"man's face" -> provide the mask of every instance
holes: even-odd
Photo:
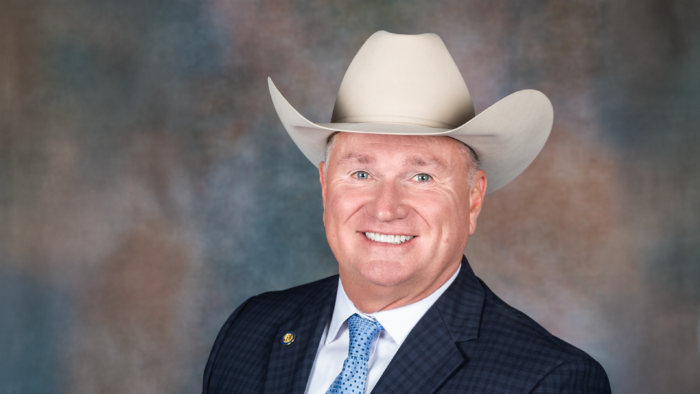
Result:
[[[447,137],[377,135],[373,134],[339,133],[336,138],[325,177],[323,172],[324,162],[320,167],[324,207],[324,221],[328,242],[339,263],[339,268],[343,283],[350,282],[361,287],[369,285],[388,287],[402,286],[408,289],[428,289],[431,284],[446,280],[453,274],[460,262],[469,235],[473,234],[486,186],[485,175],[480,170],[474,187],[470,189],[466,159],[459,142]]]

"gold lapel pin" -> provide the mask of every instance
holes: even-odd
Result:
[[[287,332],[282,338],[282,344],[286,345],[290,345],[294,342],[296,338],[296,334],[294,332],[290,331],[291,332]]]

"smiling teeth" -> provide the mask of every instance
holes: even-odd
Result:
[[[369,239],[376,242],[388,243],[395,244],[400,244],[414,238],[414,236],[392,235],[381,234],[377,233],[365,232],[365,236]]]

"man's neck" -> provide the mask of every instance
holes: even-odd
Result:
[[[398,308],[415,303],[429,296],[439,289],[449,280],[453,277],[460,267],[460,263],[455,265],[442,272],[438,278],[430,283],[420,283],[406,282],[393,286],[381,286],[362,280],[351,280],[355,278],[344,276],[341,271],[341,279],[345,291],[348,297],[353,303],[357,309],[364,313],[369,314]]]

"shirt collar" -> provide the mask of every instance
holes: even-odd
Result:
[[[333,315],[329,327],[325,343],[329,344],[336,340],[339,332],[342,326],[350,316],[356,313],[361,316],[368,319],[379,321],[391,337],[400,346],[413,328],[428,310],[454,281],[461,269],[461,264],[457,270],[449,280],[433,293],[427,297],[414,303],[399,308],[378,312],[371,314],[366,314],[359,311],[348,297],[344,290],[341,279],[339,282]]]

